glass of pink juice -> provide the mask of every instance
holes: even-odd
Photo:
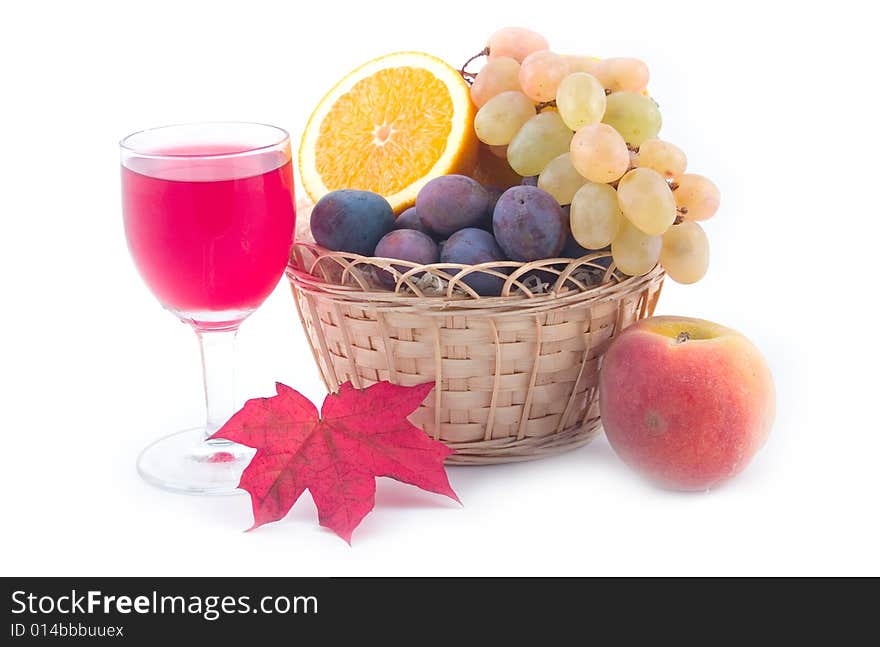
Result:
[[[207,440],[234,413],[233,356],[235,335],[242,321],[258,307],[275,288],[287,264],[295,226],[294,194],[289,136],[283,129],[268,125],[232,122],[177,125],[136,132],[121,141],[123,217],[129,250],[144,281],[163,306],[195,330],[201,345],[207,416],[206,425],[167,436],[147,447],[138,459],[138,471],[149,482],[170,490],[192,493],[219,494],[234,492],[253,451],[226,441]]]

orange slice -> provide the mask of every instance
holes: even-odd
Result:
[[[343,188],[369,190],[383,195],[397,213],[414,204],[419,189],[432,178],[449,173],[470,174],[475,163],[478,143],[473,131],[474,107],[470,99],[469,88],[457,70],[436,57],[418,52],[399,52],[375,59],[350,72],[324,96],[310,117],[302,138],[299,153],[299,169],[304,188],[314,202],[330,191]]]

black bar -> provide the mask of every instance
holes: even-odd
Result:
[[[783,627],[793,635],[809,625],[812,639],[823,635],[822,625],[841,613],[844,620],[828,626],[832,645],[852,644],[844,638],[876,614],[876,594],[864,596],[858,593],[874,586],[840,580],[563,579],[369,578],[1,578],[6,622],[0,629],[0,644],[13,646],[37,641],[58,644],[157,644],[172,647],[196,636],[203,646],[234,644],[251,647],[303,644],[306,638],[334,647],[355,638],[358,644],[404,644],[416,647],[442,639],[469,646],[479,634],[499,640],[506,635],[518,645],[530,634],[539,639],[535,645],[588,644],[606,636],[618,637],[605,645],[625,644],[637,635],[680,640],[689,634],[700,638],[700,627],[715,627],[700,644],[713,645],[739,635],[751,644],[768,628]],[[580,638],[574,642],[563,640],[565,636]]]

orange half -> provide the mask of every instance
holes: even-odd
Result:
[[[468,86],[456,70],[438,58],[420,52],[400,52],[377,58],[349,73],[322,99],[310,117],[302,138],[299,154],[300,175],[306,191],[314,202],[330,191],[343,188],[369,190],[384,196],[397,213],[414,204],[419,189],[432,178],[449,173],[471,174],[476,160],[477,141],[473,131],[474,108]]]

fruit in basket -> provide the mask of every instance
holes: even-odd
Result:
[[[569,150],[573,133],[564,123],[558,112],[552,111],[538,114],[526,121],[509,143],[507,151],[508,162],[514,171],[523,176],[534,176],[539,174],[550,161]]]
[[[620,180],[617,191],[620,209],[623,215],[642,232],[651,236],[660,236],[675,222],[677,211],[676,200],[666,180],[657,172],[648,168],[637,168],[630,171]]]
[[[308,121],[299,149],[299,168],[304,188],[314,201],[335,189],[359,189],[373,191],[385,197],[397,214],[412,205],[420,188],[432,178],[445,174],[473,172],[478,143],[473,132],[474,107],[470,99],[470,89],[458,71],[439,59],[420,52],[400,52],[374,59],[351,72],[336,84],[321,100]]]
[[[611,265],[610,246],[599,249],[591,249],[585,248],[578,243],[570,232],[566,239],[566,242],[560,255],[561,258],[577,259],[602,252],[608,254],[600,258],[596,258],[590,262],[600,265],[606,269]]]
[[[388,233],[380,240],[375,249],[375,257],[403,260],[422,265],[439,262],[439,249],[437,243],[427,234],[411,229],[398,229]],[[380,276],[380,280],[389,287],[395,285],[396,279],[391,273],[383,270]],[[412,268],[404,265],[393,265],[402,274]]]
[[[511,90],[520,90],[519,77],[520,65],[515,59],[504,56],[498,56],[490,59],[481,70],[471,87],[471,97],[476,107],[480,108],[486,104],[489,99],[503,92]]]
[[[416,207],[422,224],[432,233],[444,237],[464,228],[477,226],[484,217],[488,209],[490,197],[487,191],[474,179],[461,175],[448,175],[432,179],[419,192],[416,201]]]
[[[671,227],[663,236],[663,244],[660,257],[660,261],[670,278],[681,284],[692,284],[703,278],[707,271],[709,260],[709,245],[707,236],[700,225],[695,222],[686,221]]]
[[[564,54],[562,56],[565,60],[568,66],[570,74],[581,73],[586,73],[598,77],[602,59],[592,56]]]
[[[423,233],[429,234],[427,228],[423,225],[415,207],[410,207],[398,216],[395,221],[395,229],[407,229],[419,231]]]
[[[686,220],[698,221],[710,218],[716,213],[720,202],[720,192],[715,184],[706,177],[695,174],[685,174],[676,178],[677,187],[674,193],[678,207],[683,209],[682,214]]]
[[[605,355],[600,375],[600,410],[607,438],[617,454],[631,467],[665,487],[691,491],[707,490],[740,473],[765,442],[775,416],[775,389],[769,368],[757,348],[738,332],[698,318],[654,317],[635,324],[624,331],[613,341]]]
[[[602,121],[611,126],[621,135],[628,144],[638,147],[646,140],[657,136],[662,124],[662,119],[658,108],[654,100],[642,94],[633,92],[616,92],[606,97],[606,108]]]
[[[318,244],[330,250],[354,253],[368,256],[372,255],[378,242],[395,227],[394,215],[390,204],[381,196],[368,191],[343,189],[330,192],[318,201],[311,213],[310,224],[312,236]]]
[[[675,178],[685,173],[687,165],[687,159],[685,153],[675,145],[657,138],[649,138],[640,145],[635,162],[636,166],[649,168],[668,178]]]
[[[374,254],[376,257],[403,260],[424,265],[439,262],[439,250],[437,245],[431,237],[421,232],[410,229],[398,229],[390,232],[383,237],[376,246]]]
[[[617,192],[610,185],[588,182],[575,193],[571,206],[570,217],[570,226],[573,237],[582,246],[588,249],[600,249],[610,245],[618,233],[622,216],[618,202]]]
[[[475,117],[474,126],[477,137],[485,144],[493,146],[507,146],[516,134],[528,120],[535,116],[536,112],[533,101],[520,91],[505,91],[491,98],[480,108]]]
[[[543,37],[527,30],[506,27],[491,36],[488,62],[478,73],[464,72],[473,81],[475,101],[488,108],[479,117],[477,132],[488,147],[486,156],[506,154],[511,173],[522,176],[521,184],[545,188],[562,207],[574,200],[577,192],[591,183],[607,187],[586,190],[570,222],[581,245],[604,246],[610,242],[619,272],[639,276],[652,270],[660,257],[663,237],[676,222],[705,220],[718,209],[719,191],[711,181],[699,175],[686,173],[688,161],[682,149],[657,137],[663,121],[657,104],[646,92],[650,74],[647,65],[639,59],[620,57],[601,59],[591,56],[553,53]],[[694,228],[685,228],[669,235],[669,245],[677,244],[665,254],[674,274],[687,283],[704,271],[707,246]],[[513,102],[516,96],[516,121],[499,106]],[[499,186],[512,186],[516,180],[508,175],[503,182],[489,182]],[[619,209],[625,222],[615,229],[614,224]],[[476,178],[486,183],[484,171]]]
[[[472,265],[505,260],[504,253],[493,236],[484,230],[475,228],[465,228],[455,233],[447,239],[442,247],[440,259],[441,263],[453,263],[465,265]],[[475,271],[460,279],[481,296],[498,296],[502,290],[505,280],[499,277],[483,272]],[[449,269],[445,272],[451,274],[458,274],[459,270]],[[506,273],[502,267],[497,270]]]
[[[571,162],[570,153],[566,152],[550,161],[538,176],[537,186],[552,195],[560,205],[570,204],[575,194],[587,181],[574,167]]]
[[[550,194],[537,187],[527,186],[509,188],[499,199],[495,207],[493,217],[493,231],[498,244],[510,260],[529,262],[542,259],[558,257],[564,246],[568,232],[568,225],[561,207]]]
[[[614,128],[606,124],[599,123],[584,126],[575,133],[570,143],[570,152],[572,164],[582,176],[593,182],[608,183],[618,180],[630,167],[630,156],[625,140]]]
[[[324,98],[312,118],[300,149],[303,183],[322,192],[333,177],[348,188],[366,188],[388,196],[393,210],[401,214],[394,228],[426,232],[439,244],[462,229],[480,228],[489,231],[507,259],[525,262],[558,256],[570,241],[584,251],[609,247],[619,274],[644,275],[663,262],[670,277],[687,284],[704,276],[708,262],[708,243],[702,228],[689,226],[674,230],[675,223],[708,219],[718,210],[718,188],[706,177],[686,172],[688,160],[682,149],[656,137],[663,122],[657,104],[647,93],[649,69],[640,59],[561,55],[550,50],[544,37],[527,29],[510,27],[495,31],[483,53],[489,57],[479,73],[462,71],[455,80],[449,79],[450,67],[428,55],[406,52],[376,59],[347,76]],[[347,234],[325,227],[319,234],[328,246],[349,251],[368,249],[368,245],[343,241]],[[503,191],[520,186],[540,189],[554,204],[526,192],[518,214],[512,202],[499,197]],[[459,76],[472,83],[464,109]],[[472,170],[455,171],[473,157],[477,161]],[[368,234],[383,233],[381,221]],[[415,200],[418,209],[406,210]]]
[[[633,276],[641,276],[651,271],[659,261],[663,240],[661,236],[651,236],[644,233],[630,223],[626,217],[620,219],[619,231],[611,245],[613,259],[618,268],[626,274]]]
[[[545,102],[555,99],[559,85],[568,74],[568,65],[564,58],[555,53],[545,49],[531,53],[522,61],[519,74],[519,80],[522,90],[528,97],[536,102]]]
[[[557,89],[556,98],[556,104],[560,114],[566,124],[570,129],[575,130],[583,126],[601,121],[606,109],[606,95],[602,84],[592,75],[585,73],[573,73],[564,78]]]
[[[649,68],[643,61],[633,58],[608,58],[599,62],[598,66],[595,71],[605,88],[614,93],[624,91],[643,93],[647,87],[649,79]]]
[[[549,49],[549,44],[545,37],[529,29],[518,27],[506,27],[498,30],[489,37],[487,47],[490,60],[501,56],[510,57],[521,63],[530,53]]]

